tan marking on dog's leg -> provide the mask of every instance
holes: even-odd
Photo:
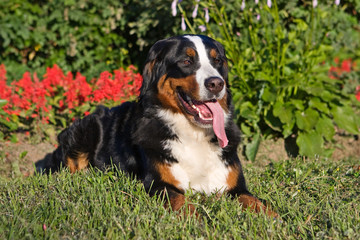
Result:
[[[66,166],[68,167],[71,173],[75,173],[77,168],[77,165],[75,160],[69,157],[68,156]]]
[[[248,208],[257,213],[262,212],[264,212],[267,216],[274,217],[278,217],[278,214],[274,212],[268,207],[263,204],[260,200],[255,197],[249,195],[243,194],[241,194],[238,198],[239,203],[241,203],[244,209]]]
[[[169,184],[174,186],[174,187],[178,188],[178,187],[180,183],[174,176],[171,172],[169,164],[163,163],[157,163],[156,166],[157,170],[160,175],[162,181]]]
[[[67,161],[66,165],[69,169],[71,173],[75,173],[75,172],[83,169],[87,167],[88,167],[89,162],[88,159],[88,154],[86,153],[80,153],[75,160],[69,157],[67,157]]]
[[[78,171],[88,167],[89,163],[88,158],[88,154],[84,153],[80,153],[82,154],[79,154],[78,159],[77,169]]]
[[[239,168],[236,166],[229,166],[229,172],[226,181],[227,185],[227,189],[230,189],[228,190],[235,188],[237,186],[239,174]]]
[[[176,212],[178,211],[184,215],[185,217],[189,215],[191,215],[190,216],[195,214],[196,217],[198,217],[198,213],[197,213],[194,205],[190,203],[186,203],[186,199],[184,195],[180,194],[176,194],[176,195],[170,198],[170,206],[172,210]],[[167,202],[165,205],[166,209],[168,206]],[[187,208],[184,208],[185,207]]]

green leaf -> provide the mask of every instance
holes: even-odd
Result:
[[[282,126],[282,124],[279,118],[274,116],[272,112],[273,111],[268,111],[267,115],[265,117],[265,121],[267,125],[271,128],[276,131],[281,132]]]
[[[284,74],[287,76],[291,76],[289,75],[293,74],[294,71],[289,67],[288,66],[284,66]]]
[[[306,131],[309,131],[313,129],[317,123],[319,118],[319,115],[317,111],[311,108],[309,108],[302,112],[298,111],[296,111],[295,115],[296,119],[296,123],[299,129]]]
[[[322,95],[324,90],[324,86],[320,83],[317,82],[317,83],[309,85],[306,85],[306,87],[304,87],[304,89],[306,92],[315,96],[320,96]]]
[[[292,134],[293,132],[293,128],[295,124],[295,119],[292,119],[294,120],[289,123],[284,125],[283,128],[283,129],[282,133],[284,138],[286,138]]]
[[[245,152],[246,156],[249,160],[254,161],[260,144],[260,132],[257,132],[253,137],[252,141],[250,143],[246,144],[246,147]]]
[[[324,90],[320,95],[320,96],[322,99],[323,100],[326,102],[330,102],[331,100],[335,98],[335,96],[331,93],[328,91]]]
[[[256,72],[255,77],[257,80],[268,81],[272,82],[271,81],[271,75],[270,75],[267,73],[263,71],[258,71],[260,72]]]
[[[292,99],[291,102],[295,107],[296,109],[300,110],[304,110],[304,108],[303,101],[298,99]]]
[[[241,129],[242,133],[246,135],[247,136],[251,136],[252,134],[251,128],[244,123],[241,123]]]
[[[276,98],[276,93],[272,92],[269,88],[265,88],[263,93],[262,98],[265,102],[275,102]]]
[[[352,134],[358,134],[359,132],[359,127],[356,119],[357,117],[352,108],[348,106],[341,106],[333,105],[331,109],[331,112],[333,115],[335,123],[341,128]]]
[[[296,142],[299,147],[299,151],[300,155],[311,157],[313,157],[322,153],[323,149],[323,139],[320,134],[319,134],[314,131],[310,131],[312,132],[299,132],[299,134],[296,140]]]
[[[315,97],[314,97],[312,98],[311,98],[309,102],[309,106],[315,108],[321,112],[326,113],[324,114],[329,114],[330,112],[328,107],[326,103],[322,102],[319,98]]]
[[[333,122],[330,118],[324,116],[320,118],[316,126],[316,132],[317,132],[324,137],[327,141],[331,141],[332,139],[335,134],[335,130]]]
[[[285,124],[290,124],[293,118],[293,106],[289,104],[284,104],[280,102],[276,102],[274,106],[273,112],[274,116],[279,117],[280,121]]]
[[[20,159],[24,159],[26,156],[28,152],[29,151],[24,151],[20,153],[19,157]]]
[[[240,110],[240,116],[241,116],[246,119],[251,120],[253,120],[258,121],[259,117],[256,113],[256,107],[253,107],[255,106],[250,103],[252,102],[245,102],[245,103],[241,105]]]
[[[13,133],[10,138],[10,141],[13,143],[17,143],[18,141],[18,139],[15,133]]]
[[[293,21],[298,24],[296,24],[296,29],[300,31],[306,31],[308,29],[308,25],[307,24],[304,20],[300,19],[294,19]]]
[[[8,102],[8,101],[4,99],[0,99],[0,107],[1,107],[7,104]]]
[[[3,125],[7,127],[10,131],[14,131],[18,128],[18,124],[15,122],[10,122],[5,119],[1,118],[0,119],[0,125]]]

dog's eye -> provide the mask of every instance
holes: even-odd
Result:
[[[191,65],[192,63],[192,61],[187,59],[188,60],[185,60],[183,61],[184,65]]]
[[[221,63],[221,59],[219,58],[214,58],[214,63],[216,64],[220,64]]]

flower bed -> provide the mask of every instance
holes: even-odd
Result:
[[[342,87],[345,91],[346,92],[350,94],[355,94],[357,101],[360,101],[360,83],[359,70],[356,65],[356,61],[355,63],[352,59],[345,59],[341,61],[340,62],[339,58],[335,58],[334,61],[334,65],[330,67],[329,72],[329,77],[332,79],[340,80],[344,80],[345,84]]]
[[[41,80],[35,72],[32,76],[28,71],[24,73],[22,78],[18,81],[14,80],[8,86],[6,76],[6,69],[4,65],[0,65],[0,128],[5,132],[9,132],[20,129],[31,130],[35,128],[37,123],[50,123],[56,126],[65,127],[76,118],[86,115],[99,104],[112,105],[119,104],[129,99],[133,99],[139,94],[139,90],[142,82],[142,78],[140,74],[136,72],[136,68],[132,65],[125,69],[120,68],[112,73],[106,71],[101,73],[100,76],[89,81],[79,72],[74,76],[71,72],[65,73],[56,65],[47,69],[45,74]]]

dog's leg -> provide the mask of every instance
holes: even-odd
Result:
[[[265,205],[257,198],[252,195],[247,189],[244,176],[242,170],[240,163],[237,165],[235,164],[229,167],[229,174],[227,179],[228,187],[228,193],[240,203],[243,207],[243,209],[249,209],[257,213],[263,212],[267,215],[271,217],[278,217],[278,214]]]
[[[186,202],[186,197],[182,194],[170,189],[170,190],[165,189],[164,191],[165,197],[165,208],[169,208],[170,207],[173,211],[182,213],[184,216],[193,215],[198,216],[194,205]]]
[[[102,124],[98,114],[92,114],[82,119],[75,121],[71,126],[60,133],[58,139],[59,146],[52,154],[48,154],[44,159],[39,161],[36,163],[37,171],[47,173],[57,171],[59,170],[61,166],[68,167],[71,173],[87,168],[94,156],[94,154],[100,143],[102,138]]]
[[[244,209],[250,209],[255,212],[258,213],[262,212],[266,214],[268,216],[277,218],[278,216],[278,214],[270,209],[270,207],[265,206],[260,200],[253,196],[249,194],[240,194],[237,198],[238,202],[241,204]]]
[[[157,162],[153,165],[154,167],[149,175],[151,176],[148,181],[146,180],[144,181],[144,185],[147,192],[149,192],[150,196],[157,195],[164,199],[165,203],[165,208],[170,208],[174,211],[178,211],[186,215],[191,215],[195,214],[197,216],[194,205],[187,203],[183,190],[179,187],[180,183],[176,180],[172,173],[170,169],[170,165],[165,163]],[[153,182],[154,177],[159,180]]]

